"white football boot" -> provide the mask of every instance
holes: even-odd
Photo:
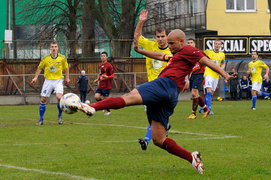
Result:
[[[201,153],[199,151],[195,151],[192,153],[191,154],[193,160],[192,161],[192,167],[197,170],[199,174],[204,174],[204,167],[201,161]]]
[[[68,106],[72,111],[76,111],[79,110],[83,112],[89,116],[93,116],[91,115],[95,114],[96,110],[92,107],[91,107],[88,105],[84,103],[78,103],[80,104],[76,104],[68,105]]]

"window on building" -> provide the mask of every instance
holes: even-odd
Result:
[[[156,9],[158,18],[164,18],[165,16],[165,4],[163,3],[159,3],[155,4]]]
[[[172,16],[178,16],[182,14],[182,6],[180,4],[182,3],[179,1],[172,1],[170,2],[169,3],[170,11],[172,12]]]
[[[226,11],[229,12],[256,12],[256,0],[226,0]]]

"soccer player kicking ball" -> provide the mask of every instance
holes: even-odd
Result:
[[[143,49],[151,51],[156,51],[161,52],[165,54],[171,54],[171,53],[168,46],[167,39],[168,32],[166,28],[164,27],[157,27],[155,30],[155,40],[146,38],[142,36],[142,28],[144,23],[147,19],[148,12],[147,10],[143,10],[140,12],[139,21],[134,32],[137,33],[139,37],[138,43]],[[146,65],[148,80],[149,81],[155,80],[159,75],[162,70],[166,67],[167,63],[166,61],[160,61],[152,58],[146,57]],[[146,138],[139,138],[138,141],[140,145],[142,150],[146,150],[152,138],[151,133],[151,127],[149,123],[145,137]],[[167,131],[171,127],[169,123],[168,126]],[[147,106],[145,106],[145,110],[147,113]]]
[[[181,30],[177,29],[169,33],[167,40],[168,40],[169,48],[173,56],[169,56],[159,52],[148,51],[139,49],[138,46],[138,36],[135,34],[134,49],[135,51],[149,57],[161,60],[168,61],[167,67],[162,71],[157,79],[143,84],[135,88],[131,92],[120,97],[111,97],[105,100],[100,101],[91,105],[81,104],[81,106],[73,105],[67,105],[71,108],[82,111],[89,115],[93,115],[96,111],[106,109],[106,108],[117,109],[133,105],[141,105],[143,104],[148,106],[147,111],[148,120],[151,125],[151,131],[154,144],[170,153],[186,160],[192,164],[192,167],[196,169],[200,174],[204,174],[204,168],[201,159],[201,153],[198,151],[190,152],[178,145],[173,139],[166,137],[166,130],[169,118],[173,113],[174,109],[178,102],[178,98],[179,92],[181,92],[185,84],[185,77],[190,74],[194,65],[198,62],[202,63],[206,65],[223,76],[227,80],[231,79],[236,75],[231,75],[231,76],[208,59],[202,51],[190,46],[185,46],[185,33]]]
[[[50,49],[51,53],[46,55],[42,58],[40,63],[38,67],[34,78],[32,79],[31,84],[34,84],[37,80],[38,77],[42,70],[43,68],[44,70],[44,75],[45,79],[41,92],[41,101],[39,107],[40,120],[35,124],[38,125],[43,125],[44,116],[46,109],[46,104],[48,99],[53,91],[55,91],[57,100],[58,101],[57,106],[59,112],[58,115],[58,124],[63,124],[62,111],[59,104],[61,97],[62,99],[63,93],[63,83],[64,77],[62,73],[65,69],[66,79],[65,78],[66,84],[70,84],[69,74],[69,70],[67,60],[65,56],[61,54],[58,53],[59,48],[57,42],[51,42],[50,45]]]

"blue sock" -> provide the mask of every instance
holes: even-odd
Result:
[[[256,108],[257,95],[252,95],[252,107],[255,108]]]
[[[148,145],[151,139],[152,139],[151,132],[151,126],[149,125],[147,129],[146,136],[145,134],[145,139],[147,142]]]
[[[62,117],[62,110],[61,110],[59,102],[57,104],[58,111],[59,113],[58,112],[58,117]]]
[[[207,92],[205,99],[206,99],[206,103],[207,107],[211,110],[212,94],[211,92]]]
[[[40,103],[39,110],[40,117],[40,121],[43,121],[45,112],[46,110],[46,103],[44,104],[45,103]]]

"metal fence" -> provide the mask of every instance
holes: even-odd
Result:
[[[27,94],[32,95],[36,95],[40,94],[44,80],[43,74],[40,75],[37,82],[33,85],[30,84],[31,80],[34,78],[35,74],[21,74],[19,75],[0,75],[0,95],[23,95]],[[143,83],[147,82],[147,72],[135,72],[133,73],[114,73],[115,76],[113,80],[113,85],[111,92],[114,93],[129,92],[135,87]],[[70,74],[70,84],[64,86],[64,92],[67,93],[69,92],[78,93],[78,85],[77,81],[80,75],[76,74]],[[98,84],[93,82],[100,74],[86,74],[89,80],[89,92],[95,92],[96,88],[97,88]]]

